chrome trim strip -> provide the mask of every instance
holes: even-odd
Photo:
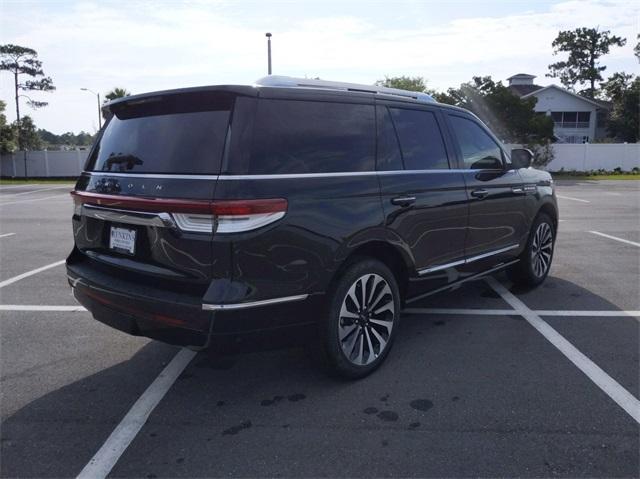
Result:
[[[428,292],[424,293],[406,300],[406,305],[437,293],[457,288],[458,287],[467,282],[479,279],[492,273],[503,269],[520,261],[519,258],[506,263],[502,263],[488,270],[480,272],[452,283]]]
[[[394,175],[398,174],[402,175],[455,173],[476,172],[481,170],[463,169],[433,169],[431,170],[402,170],[380,171],[364,171],[315,173],[267,174],[245,175],[230,175],[226,174],[218,175],[202,175],[152,174],[118,173],[85,171],[81,174],[91,176],[109,176],[135,178],[176,179],[207,180],[246,180],[269,179],[310,178],[339,177],[364,176],[389,175]]]
[[[288,302],[305,300],[310,295],[306,294],[276,298],[245,303],[225,304],[211,304],[203,303],[202,309],[207,311],[211,310],[215,311],[244,309],[264,306]]]
[[[155,213],[115,209],[92,205],[82,204],[81,215],[91,218],[114,222],[146,226],[164,227],[171,228],[176,228],[176,224],[170,214],[166,213]]]
[[[509,246],[485,253],[460,260],[446,264],[438,265],[423,269],[418,271],[418,275],[422,275],[465,264],[466,264],[482,259],[505,252],[518,248],[520,244],[514,244]]]
[[[479,171],[476,170],[440,169],[435,169],[431,170],[404,170],[382,171],[345,172],[311,173],[289,174],[271,174],[249,175],[219,175],[218,180],[246,180],[269,179],[311,178],[338,177],[365,176],[394,175],[398,174],[403,175],[408,174],[412,175],[419,174],[424,174],[461,173],[468,171]]]
[[[474,256],[466,259],[466,263],[468,263],[482,259],[488,257],[515,249],[519,247],[519,244],[514,244],[509,246],[493,251]]]
[[[112,176],[117,177],[140,178],[169,179],[180,179],[203,180],[217,180],[219,175],[177,174],[153,174],[131,173],[104,172],[102,171],[84,171],[80,174],[90,176]]]
[[[464,260],[460,260],[453,262],[449,263],[435,266],[420,270],[418,272],[419,275],[422,275],[453,267],[467,263],[466,262],[466,260],[462,259]]]

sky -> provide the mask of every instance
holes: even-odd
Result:
[[[114,87],[123,87],[134,93],[202,85],[227,84],[251,84],[267,73],[265,32],[272,32],[273,74],[372,84],[386,76],[408,75],[425,77],[430,88],[441,90],[457,86],[477,75],[489,75],[501,81],[518,72],[537,75],[536,84],[547,85],[559,80],[545,77],[547,66],[560,58],[554,57],[551,44],[558,31],[583,27],[597,27],[628,39],[625,47],[613,49],[601,62],[608,67],[604,75],[619,71],[640,74],[633,51],[640,24],[640,2],[621,0],[518,1],[361,1],[341,0],[272,2],[260,1],[58,1],[0,0],[0,44],[11,43],[35,49],[57,88],[53,93],[27,92],[32,99],[50,102],[47,108],[32,110],[22,103],[21,113],[31,115],[37,126],[58,134],[68,131],[96,132],[98,120],[96,96],[79,89],[85,87],[103,95]],[[7,119],[15,120],[12,74],[0,71],[0,98],[7,103]]]

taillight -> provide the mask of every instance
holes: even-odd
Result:
[[[223,200],[217,201],[135,197],[103,194],[78,191],[71,191],[75,204],[74,213],[78,215],[82,214],[82,204],[90,204],[112,209],[127,211],[137,211],[170,214],[178,228],[184,231],[195,232],[212,232],[215,224],[217,233],[235,233],[253,230],[274,222],[282,218],[286,213],[288,205],[287,200],[280,199]]]
[[[286,199],[260,199],[256,200],[240,200],[214,201],[212,204],[212,211],[216,217],[217,221],[216,233],[232,233],[250,231],[272,223],[282,218],[286,213],[288,205]]]

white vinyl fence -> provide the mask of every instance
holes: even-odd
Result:
[[[88,150],[74,150],[72,151],[32,151],[26,152],[26,176],[25,173],[25,152],[20,151],[7,155],[0,156],[0,176],[5,177],[77,177],[83,169],[86,158],[88,154]]]
[[[640,143],[631,144],[553,144],[554,160],[545,168],[549,171],[586,171],[602,169],[609,171],[619,168],[623,171],[630,171],[634,168],[640,168]],[[26,160],[27,177],[72,177],[80,175],[89,150],[76,150],[74,151],[35,151],[27,152]],[[25,177],[25,157],[24,152],[16,152],[9,155],[0,156],[0,177]],[[506,145],[507,150],[518,145]]]

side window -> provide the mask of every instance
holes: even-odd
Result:
[[[462,154],[465,169],[502,169],[503,165],[502,155],[502,151],[496,142],[475,122],[469,119],[453,115],[449,115],[454,133]]]
[[[393,108],[389,109],[400,144],[402,160],[405,170],[449,169],[449,165],[446,151],[442,135],[434,114],[430,111]]]
[[[378,132],[378,152],[377,169],[383,171],[395,171],[403,169],[402,156],[397,136],[387,106],[377,106]]]
[[[258,102],[249,170],[249,174],[323,173],[328,172],[373,171],[375,167],[375,122],[374,107],[370,105],[348,104],[339,103],[265,99]]]

